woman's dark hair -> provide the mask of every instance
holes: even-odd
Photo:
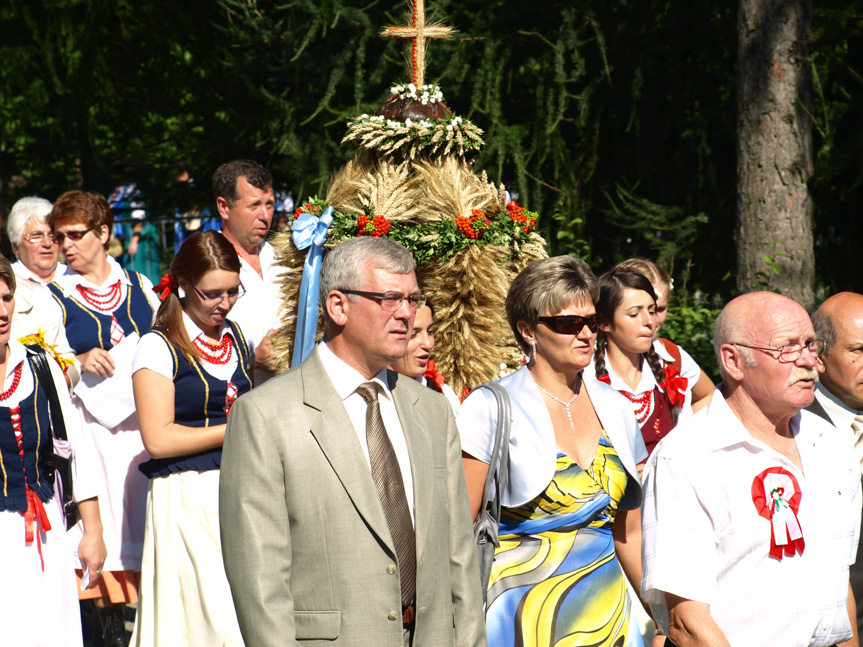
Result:
[[[655,303],[657,299],[655,292],[650,281],[645,275],[631,270],[614,269],[601,276],[599,280],[600,292],[599,298],[596,304],[597,314],[603,326],[612,326],[615,312],[623,300],[623,294],[626,289],[633,289],[646,292]],[[608,346],[608,334],[600,327],[597,338],[594,360],[596,376],[601,377],[608,375],[605,358]],[[658,385],[666,380],[662,361],[651,344],[649,349],[644,355]],[[664,396],[671,412],[673,424],[676,424],[679,411],[679,404],[672,406],[666,392]]]
[[[16,277],[11,262],[0,254],[0,280],[6,283],[9,290],[14,294],[16,290]]]
[[[222,270],[239,274],[241,266],[238,256],[234,248],[221,233],[214,231],[194,233],[182,244],[171,264],[169,273],[178,281],[182,279],[191,286],[197,284],[206,273],[215,270]],[[154,325],[162,331],[168,340],[172,343],[187,357],[202,358],[201,354],[188,336],[183,319],[183,302],[178,295],[177,287],[173,287],[162,303],[157,313]]]

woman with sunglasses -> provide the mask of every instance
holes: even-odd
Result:
[[[656,311],[656,294],[648,278],[637,272],[615,269],[600,276],[600,297],[597,303],[597,311],[601,322],[593,365],[584,371],[587,376],[609,384],[625,396],[639,423],[647,451],[651,453],[661,438],[668,434],[682,415],[691,415],[692,387],[695,381],[689,376],[682,376],[659,357],[654,347],[654,341],[657,324]]]
[[[239,326],[226,318],[243,293],[238,255],[231,244],[217,231],[193,234],[182,244],[167,273],[156,287],[162,301],[152,331],[142,337],[133,362],[134,392],[144,443],[152,459],[139,466],[149,481],[140,598],[132,644],[139,646],[176,645],[243,645],[222,560],[218,508],[221,455],[228,414],[235,399],[250,390],[252,357]]]
[[[112,647],[127,644],[122,604],[137,602],[137,589],[143,543],[147,480],[136,468],[146,457],[131,392],[131,359],[140,336],[149,331],[159,302],[148,279],[139,274],[123,270],[106,252],[113,226],[113,215],[104,196],[71,190],[58,198],[48,219],[54,238],[65,258],[67,267],[49,286],[64,324],[67,338],[81,366],[82,378],[75,390],[74,400],[86,440],[94,447],[99,460],[104,495],[100,503],[108,556],[103,574],[95,588],[80,593],[81,599],[94,599],[104,643]]]
[[[506,298],[507,317],[517,341],[529,358],[527,365],[497,382],[506,389],[512,404],[507,487],[503,493],[500,533],[488,587],[487,628],[489,645],[547,646],[552,644],[642,646],[641,634],[632,625],[632,605],[624,578],[641,586],[640,521],[641,488],[635,465],[647,455],[636,423],[627,410],[625,399],[608,386],[582,377],[591,360],[597,327],[595,301],[600,293],[596,278],[584,262],[568,256],[545,259],[529,265],[515,279]],[[464,402],[457,420],[461,436],[465,472],[472,514],[478,516],[485,480],[488,473],[497,424],[497,406],[493,395],[484,389],[473,392]]]
[[[456,415],[460,407],[460,402],[454,391],[446,382],[442,374],[436,369],[435,360],[429,359],[435,344],[434,321],[434,310],[427,300],[425,305],[417,310],[404,357],[392,364],[390,368],[399,373],[413,378],[422,384],[440,393],[446,397]]]

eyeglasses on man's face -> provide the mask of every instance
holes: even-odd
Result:
[[[416,310],[424,306],[426,302],[426,296],[421,294],[416,294],[406,295],[402,292],[390,291],[382,293],[356,290],[338,289],[345,294],[362,296],[378,301],[382,309],[386,312],[391,312],[400,308],[403,303],[407,302],[410,310]]]
[[[218,295],[205,295],[196,285],[191,285],[204,304],[211,305],[215,305],[225,299],[229,301],[234,301],[243,296],[246,292],[241,282],[238,292]]]
[[[49,233],[41,231],[34,231],[21,237],[22,239],[35,246],[40,246],[46,238],[50,244],[55,244],[53,236]]]
[[[801,356],[805,349],[817,357],[822,354],[824,346],[824,342],[820,340],[814,340],[803,345],[797,344],[792,344],[777,348],[773,348],[757,347],[735,342],[729,342],[733,345],[761,351],[769,354],[780,362],[785,363],[792,363],[797,361]]]
[[[73,242],[78,242],[88,233],[98,231],[94,228],[77,231],[57,232],[53,234],[52,239],[55,244],[62,245],[66,238]]]

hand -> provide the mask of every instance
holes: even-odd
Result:
[[[275,332],[275,329],[270,329],[260,343],[255,349],[255,367],[262,369],[270,373],[274,373],[276,366],[277,357],[273,349],[272,342],[272,338]]]
[[[81,365],[82,373],[89,373],[103,378],[112,376],[114,371],[115,365],[112,357],[109,352],[100,348],[94,348],[89,351],[76,356]]]
[[[107,556],[107,549],[103,539],[101,528],[97,531],[89,531],[85,529],[84,534],[78,546],[78,554],[82,569],[89,570],[90,582],[87,588],[93,588],[96,584],[98,579],[101,575],[103,566]]]

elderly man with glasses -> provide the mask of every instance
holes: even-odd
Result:
[[[7,220],[7,232],[18,260],[12,266],[16,276],[15,307],[13,323],[17,338],[42,333],[45,344],[52,349],[63,366],[67,382],[72,389],[80,380],[80,365],[67,339],[62,319],[56,309],[48,286],[56,276],[65,273],[66,266],[59,262],[59,250],[46,219],[53,209],[52,203],[40,197],[25,197],[14,203]]]
[[[725,307],[716,322],[714,344],[724,382],[718,387],[708,407],[661,442],[644,470],[642,596],[653,604],[667,605],[670,645],[808,646],[857,645],[854,604],[849,587],[849,564],[854,561],[860,528],[861,483],[850,437],[837,434],[829,423],[803,409],[813,402],[818,375],[816,368],[822,345],[805,310],[791,299],[763,291],[737,297]]]

